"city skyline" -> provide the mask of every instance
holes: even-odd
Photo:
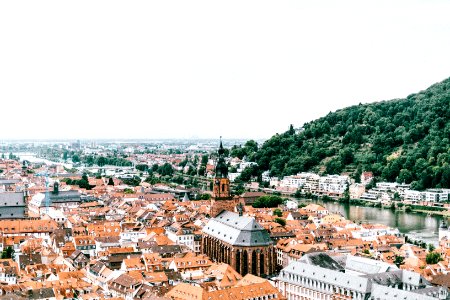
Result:
[[[447,17],[450,5],[447,1],[379,1],[375,3],[354,1],[314,3],[298,2],[273,3],[264,1],[229,2],[225,5],[206,1],[187,3],[180,1],[174,4],[137,2],[125,5],[117,1],[104,1],[68,4],[52,1],[36,3],[31,1],[23,5],[13,2],[0,4],[0,26],[7,29],[0,33],[4,46],[0,50],[0,96],[3,113],[0,118],[4,128],[0,134],[0,139],[152,139],[201,138],[264,139],[287,130],[291,123],[296,127],[347,106],[406,97],[448,77],[450,66],[450,21]]]

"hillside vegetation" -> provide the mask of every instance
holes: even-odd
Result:
[[[433,187],[450,188],[450,78],[449,78],[405,99],[398,99],[368,104],[359,104],[330,113],[326,116],[306,124],[299,130],[290,129],[282,134],[276,134],[255,151],[247,146],[245,154],[258,163],[258,167],[246,172],[256,176],[265,170],[270,170],[271,176],[279,176],[295,174],[302,171],[312,171],[323,174],[332,174],[347,173],[357,180],[363,171],[372,171],[378,180],[412,184],[412,188],[420,190]],[[240,148],[233,151],[238,153]]]

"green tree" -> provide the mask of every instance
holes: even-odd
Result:
[[[353,150],[349,148],[345,148],[339,151],[339,153],[341,162],[343,165],[347,165],[352,163],[354,158],[353,151]]]
[[[204,166],[200,166],[198,170],[198,175],[201,176],[205,176],[206,171],[206,167]]]
[[[211,195],[207,193],[203,193],[205,194],[201,194],[200,199],[203,200],[209,200],[211,197]]]
[[[353,178],[355,181],[355,183],[361,183],[362,168],[361,164],[359,164],[356,170],[353,174]]]
[[[92,166],[94,163],[94,157],[91,155],[90,155],[86,157],[86,163],[88,166]]]
[[[276,217],[281,217],[282,215],[282,211],[279,209],[277,208],[273,210],[273,215],[278,216]]]
[[[286,220],[282,218],[275,218],[275,219],[274,221],[282,226],[285,226],[286,224]]]
[[[326,170],[327,174],[340,174],[343,168],[343,166],[340,160],[336,158],[332,158],[327,164],[326,162]]]
[[[253,140],[249,140],[244,144],[244,148],[247,156],[248,156],[254,152],[256,152],[258,149],[258,144],[257,142]]]
[[[76,163],[80,162],[80,158],[79,155],[75,154],[72,156],[72,162],[75,163]]]
[[[125,194],[134,194],[134,190],[130,188],[125,188],[124,191]]]
[[[280,177],[304,171],[312,171],[318,173],[338,174],[344,171],[351,173],[356,180],[359,176],[359,166],[364,170],[371,171],[379,181],[393,181],[411,183],[413,188],[422,190],[431,187],[450,188],[450,153],[448,149],[450,128],[449,116],[450,112],[449,100],[450,78],[432,86],[425,90],[402,99],[357,105],[341,109],[304,125],[298,134],[293,134],[293,127],[281,134],[276,134],[262,144],[252,156],[259,165],[257,176],[268,169],[272,176]],[[245,147],[232,147],[232,155],[240,157],[247,155]]]
[[[234,194],[236,195],[240,195],[244,193],[245,191],[244,185],[242,183],[238,183],[234,190]]]
[[[294,197],[298,199],[303,198],[304,196],[299,188],[294,194]]]
[[[97,165],[101,167],[105,165],[106,165],[108,160],[103,156],[100,156],[97,160]]]
[[[142,172],[144,172],[148,171],[149,167],[147,164],[138,164],[134,167],[138,170]]]
[[[81,179],[74,182],[73,184],[77,184],[80,188],[83,188],[89,190],[91,189],[91,187],[89,183],[88,177],[86,173],[84,173]]]
[[[404,257],[399,255],[395,255],[393,263],[398,267],[399,267],[404,264]]]
[[[5,248],[2,252],[1,258],[4,259],[14,259],[15,255],[15,253],[14,249],[10,246],[9,246]]]
[[[174,172],[172,165],[169,163],[165,163],[165,164],[159,167],[157,172],[162,176],[172,176]]]
[[[293,124],[290,124],[288,134],[290,135],[294,135],[295,134],[295,130]]]
[[[426,263],[429,264],[434,264],[438,263],[438,262],[443,260],[440,254],[440,253],[435,252],[431,252],[426,255]]]
[[[344,191],[344,194],[342,199],[343,201],[348,203],[350,200],[350,193],[349,186],[351,186],[347,183],[346,187]]]
[[[133,176],[132,178],[125,178],[121,180],[127,185],[133,186],[137,186],[141,184],[141,178],[137,176]]]
[[[429,252],[433,252],[435,250],[435,246],[431,243],[429,244],[428,245],[428,250]]]
[[[283,203],[283,199],[279,196],[275,195],[272,195],[268,196],[262,196],[257,199],[256,200],[252,205],[253,207],[258,208],[273,208]]]

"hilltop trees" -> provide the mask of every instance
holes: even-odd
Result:
[[[264,143],[256,152],[247,154],[245,147],[232,149],[232,155],[240,157],[250,155],[258,164],[258,174],[268,169],[271,175],[279,177],[305,171],[333,174],[347,172],[354,178],[359,177],[362,171],[371,170],[378,180],[393,181],[411,183],[413,188],[420,190],[432,187],[443,188],[450,188],[450,106],[450,78],[421,92],[408,96],[407,98],[368,104],[361,104],[339,110],[317,120],[307,123],[296,133],[293,127],[284,133],[275,135]]]
[[[248,160],[252,160],[254,153],[258,150],[258,146],[257,142],[253,140],[250,140],[245,143],[243,147],[241,146],[234,145],[231,149],[230,154],[232,157],[239,157],[237,158],[242,159],[246,156]]]

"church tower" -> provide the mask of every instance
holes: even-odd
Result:
[[[230,181],[228,178],[228,168],[225,161],[224,155],[225,151],[223,147],[222,141],[221,140],[218,152],[219,157],[215,169],[215,176],[213,180],[213,196],[212,196],[210,213],[211,217],[217,216],[220,212],[224,210],[233,211],[236,206],[237,202],[231,195]]]

